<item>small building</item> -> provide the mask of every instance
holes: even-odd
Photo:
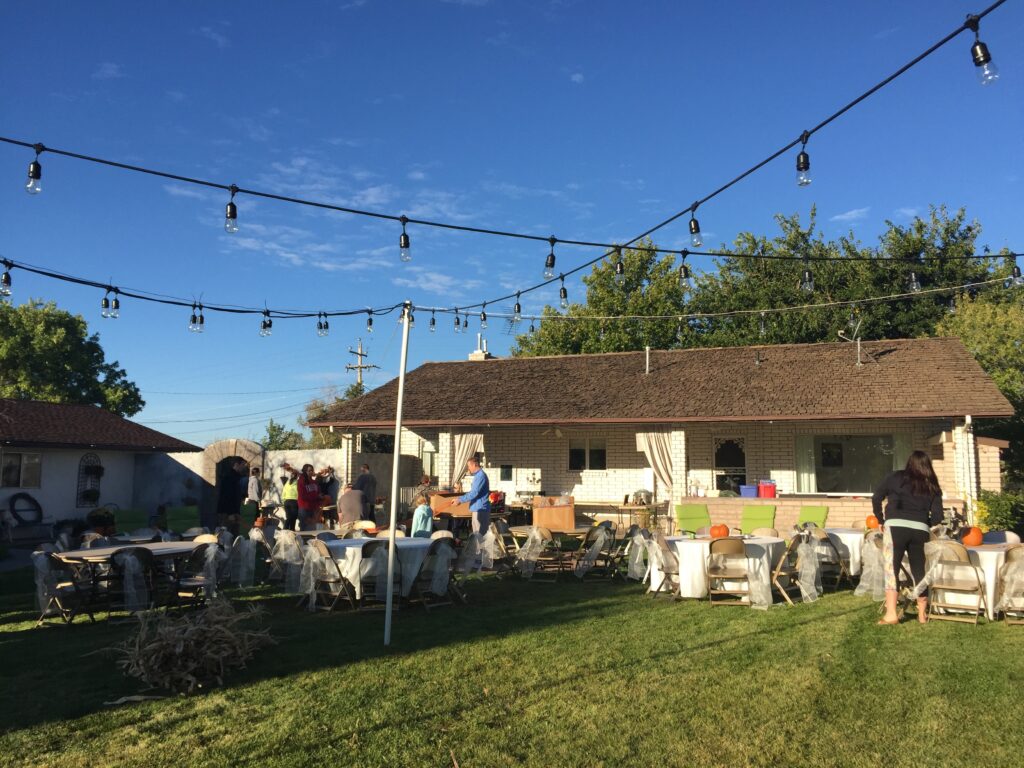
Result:
[[[33,505],[26,496],[37,504],[45,521],[83,517],[93,508],[107,503],[126,510],[133,505],[136,487],[136,463],[150,454],[199,451],[195,446],[138,424],[96,406],[72,404],[59,404],[19,399],[0,399],[0,510],[7,521],[27,525],[11,514],[14,495],[17,517],[25,517],[17,508],[20,504],[34,519]]]
[[[777,526],[793,522],[801,504],[828,504],[831,524],[862,524],[874,486],[889,472],[902,466],[913,449],[931,454],[947,503],[972,507],[981,489],[1000,489],[999,450],[1006,444],[973,435],[977,419],[1008,417],[1014,409],[957,338],[931,338],[849,343],[802,344],[497,359],[482,354],[468,361],[426,363],[407,375],[400,451],[445,487],[461,479],[466,457],[479,453],[493,489],[521,495],[568,493],[580,504],[611,505],[640,488],[653,491],[657,499],[675,504],[692,497],[707,501],[717,522],[735,523],[744,500],[731,495],[764,479],[776,483]],[[349,436],[342,454],[353,457],[362,433],[394,431],[397,385],[397,379],[361,397],[342,404],[309,426],[330,427]]]

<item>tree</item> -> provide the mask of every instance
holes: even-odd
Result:
[[[288,429],[282,424],[278,424],[271,418],[267,425],[266,433],[261,442],[266,450],[292,450],[304,447],[306,441],[300,432]]]
[[[1017,411],[1014,417],[985,424],[982,430],[988,435],[1010,440],[1010,447],[1004,455],[1008,483],[1019,488],[1024,487],[1024,341],[1024,297],[1018,289],[1007,294],[980,295],[976,300],[966,296],[959,302],[956,313],[943,318],[937,329],[938,335],[950,335],[959,337]]]
[[[80,316],[58,309],[55,304],[31,300],[18,307],[0,303],[0,397],[32,399],[58,403],[73,403],[97,405],[122,416],[132,416],[143,408],[145,403],[137,386],[127,379],[125,371],[119,367],[117,361],[107,362],[97,334],[88,335],[87,322]]]
[[[300,425],[304,426],[310,422],[320,419],[339,404],[360,396],[366,393],[366,387],[361,383],[353,383],[347,387],[343,394],[339,395],[337,387],[329,386],[324,388],[320,397],[314,399],[306,406],[304,419],[300,419]],[[343,438],[342,433],[332,433],[329,429],[321,428],[314,428],[307,447],[316,448],[336,448],[341,446]]]

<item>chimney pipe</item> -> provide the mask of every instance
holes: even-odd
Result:
[[[645,345],[645,355],[646,359],[645,368],[645,374],[649,374],[650,370],[650,347]]]

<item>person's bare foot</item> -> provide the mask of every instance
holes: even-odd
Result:
[[[887,617],[884,617],[878,621],[877,624],[882,626],[899,624],[899,618],[895,617],[891,619]]]

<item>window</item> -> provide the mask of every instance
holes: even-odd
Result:
[[[500,467],[500,471],[499,480],[503,482],[509,482],[513,480],[513,465],[503,464]]]
[[[579,438],[569,440],[569,471],[596,470],[605,470],[607,466],[607,455],[606,440],[598,438],[585,439]]]
[[[20,452],[14,453],[4,451],[0,465],[0,487],[21,488],[39,488],[41,481],[41,454]]]
[[[76,503],[76,507],[96,507],[100,497],[101,479],[104,473],[104,469],[98,456],[91,452],[82,456],[79,464]]]
[[[888,473],[903,466],[910,451],[910,436],[905,434],[886,434],[882,435],[800,435],[796,439],[798,493],[870,493]]]
[[[420,442],[420,456],[422,467],[422,473],[432,477],[437,476],[437,456],[436,447],[433,443],[422,440]]]
[[[716,437],[713,442],[714,450],[714,464],[715,486],[716,490],[739,494],[741,485],[746,485],[745,437]]]

